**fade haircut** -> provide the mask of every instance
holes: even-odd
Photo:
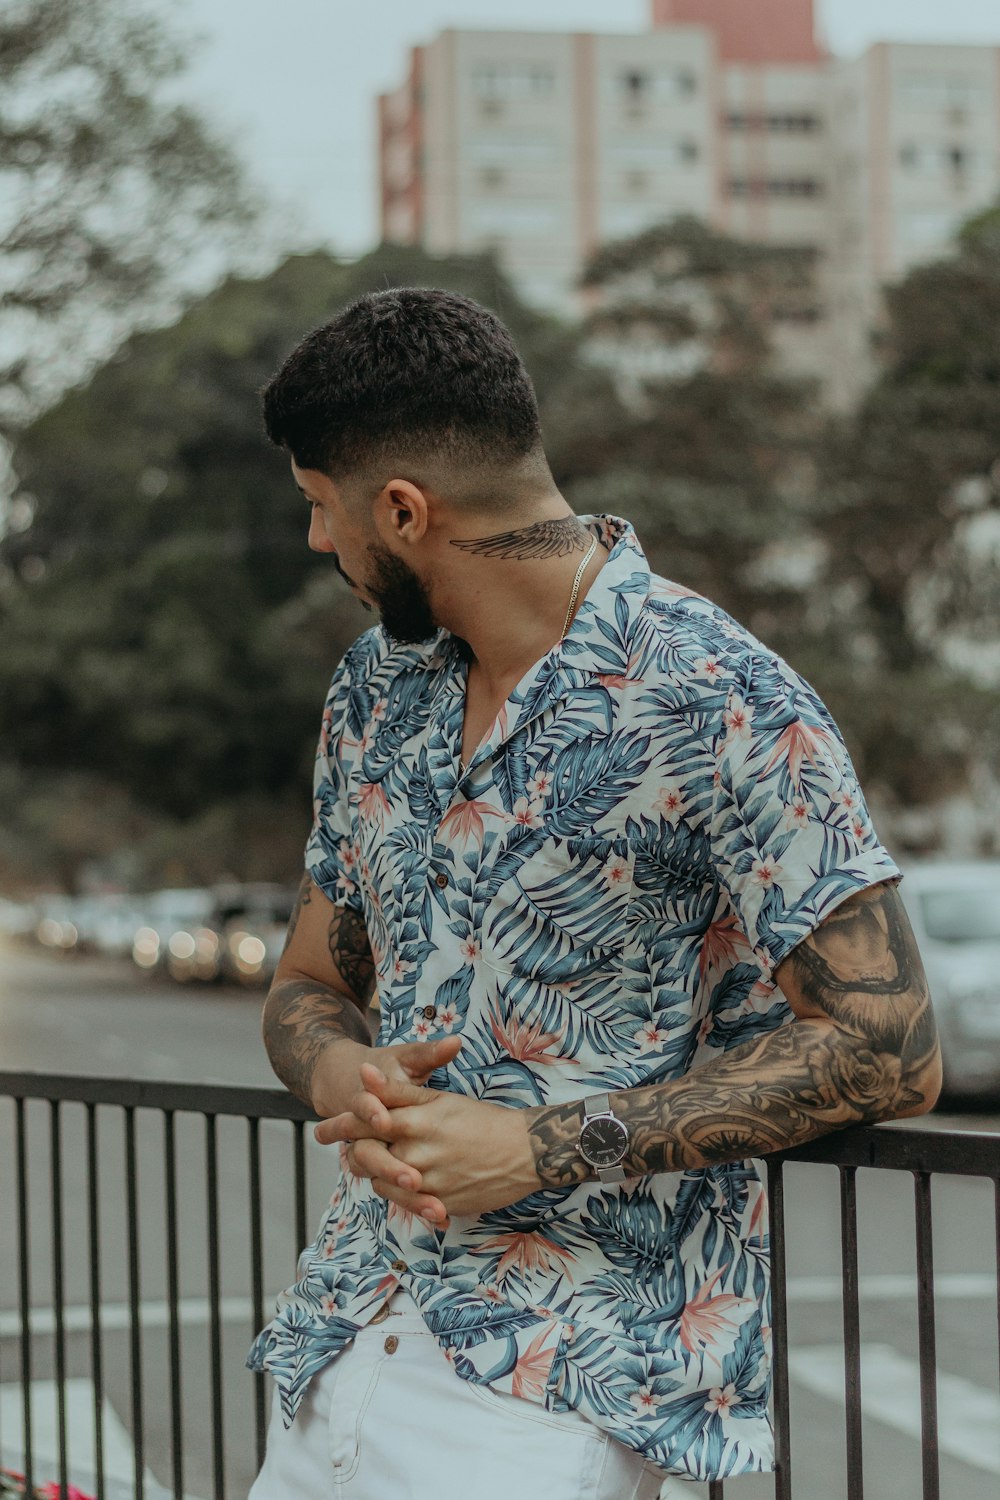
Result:
[[[289,452],[299,468],[320,470],[337,483],[356,481],[375,491],[402,465],[405,477],[445,483],[454,498],[491,498],[497,475],[512,468],[529,481],[547,474],[534,389],[508,329],[494,313],[467,297],[446,290],[404,287],[364,295],[309,335],[292,352],[262,392],[265,428],[271,441]],[[520,497],[504,486],[509,502]]]

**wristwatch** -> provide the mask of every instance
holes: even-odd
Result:
[[[628,1152],[630,1136],[626,1125],[613,1114],[609,1095],[605,1093],[583,1100],[581,1108],[581,1127],[578,1142],[578,1150],[585,1162],[596,1170],[598,1178],[603,1183],[619,1183],[626,1180],[627,1174],[620,1164]]]

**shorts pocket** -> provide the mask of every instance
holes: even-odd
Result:
[[[548,1410],[539,1403],[503,1392],[496,1392],[489,1386],[471,1381],[462,1381],[463,1388],[470,1397],[505,1421],[526,1422],[573,1436],[603,1442],[606,1436],[594,1424],[574,1410],[555,1412]]]
[[[340,1368],[332,1391],[328,1431],[329,1457],[338,1480],[344,1482],[351,1478],[359,1463],[361,1430],[364,1418],[374,1394],[385,1357],[381,1342],[366,1340],[353,1342],[336,1358]]]
[[[558,985],[619,966],[632,887],[635,856],[627,838],[551,838],[514,866],[487,904],[483,914],[480,944],[483,961],[498,971]]]

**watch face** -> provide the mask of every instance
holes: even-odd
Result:
[[[581,1130],[579,1144],[581,1153],[589,1164],[597,1168],[614,1166],[620,1163],[626,1154],[629,1139],[627,1130],[623,1123],[613,1117],[598,1117],[588,1121]]]

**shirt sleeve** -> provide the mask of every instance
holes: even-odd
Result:
[[[305,868],[315,883],[331,902],[362,914],[363,908],[357,870],[359,854],[353,825],[350,798],[350,777],[359,736],[353,723],[351,653],[347,654],[334,675],[324,708],[314,770],[313,791],[314,821],[305,852]]]
[[[900,878],[900,871],[878,839],[845,744],[831,714],[810,685],[778,657],[749,657],[729,692],[718,736],[710,839],[714,864],[765,977],[848,896],[871,885]]]

